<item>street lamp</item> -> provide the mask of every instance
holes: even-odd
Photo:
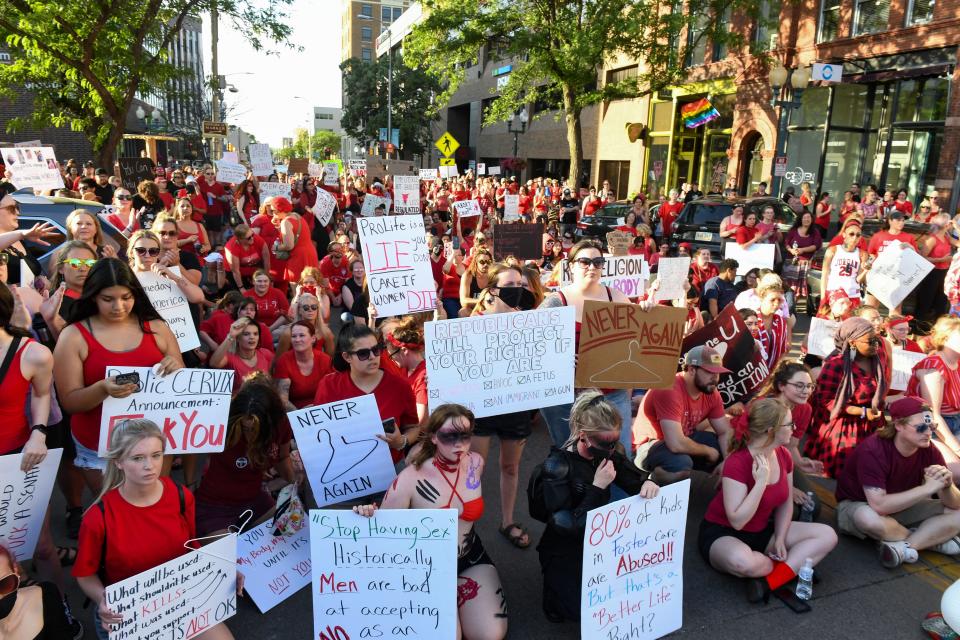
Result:
[[[163,122],[161,113],[158,109],[154,108],[152,112],[148,114],[143,108],[142,106],[138,106],[135,114],[138,120],[143,120],[145,123],[145,128],[148,133],[152,122],[158,128],[162,127]]]
[[[808,86],[811,78],[810,68],[804,65],[792,70],[786,69],[781,62],[776,61],[769,73],[769,79],[772,90],[771,106],[780,108],[778,120],[778,130],[774,162],[775,168],[778,159],[784,158],[788,134],[789,118],[792,111],[802,106],[801,96]],[[773,175],[772,195],[779,196],[782,191],[783,176]],[[779,97],[789,81],[791,89],[786,96],[790,99],[780,99]]]
[[[513,154],[515,158],[518,156],[518,136],[524,133],[528,122],[528,114],[525,106],[523,109],[516,114],[514,116],[508,123],[508,132],[513,133],[514,135],[514,141]]]

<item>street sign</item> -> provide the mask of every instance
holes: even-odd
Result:
[[[226,137],[227,133],[227,123],[221,122],[203,121],[202,128],[203,137]]]
[[[842,64],[813,63],[811,79],[815,81],[834,82],[840,82],[842,79],[842,74],[843,68]]]
[[[446,158],[440,158],[439,166],[456,166],[456,162],[454,158],[444,157]]]
[[[775,158],[774,165],[774,177],[782,177],[786,175],[787,169],[787,160],[786,156],[780,156]]]
[[[453,155],[460,146],[459,142],[448,132],[446,132],[436,141],[435,145],[443,156],[449,157]]]

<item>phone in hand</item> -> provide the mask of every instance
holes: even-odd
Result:
[[[396,422],[395,418],[389,418],[382,421],[383,428],[385,433],[391,434],[395,432],[396,428]]]
[[[452,240],[453,249],[455,250],[459,250],[460,248],[460,241],[459,237],[453,237]]]
[[[139,391],[141,380],[138,372],[131,372],[129,373],[119,374],[115,377],[114,381],[116,385],[136,384]]]

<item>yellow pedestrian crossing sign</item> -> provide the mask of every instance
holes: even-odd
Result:
[[[434,143],[443,156],[449,157],[453,155],[460,145],[456,139],[448,132],[443,132],[445,133]]]
[[[456,166],[456,162],[454,158],[440,158],[440,161],[439,166]]]

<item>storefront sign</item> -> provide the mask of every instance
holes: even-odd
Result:
[[[784,177],[787,172],[787,158],[784,156],[779,156],[774,159],[774,176],[779,177]]]
[[[804,182],[813,182],[815,173],[804,170],[801,166],[797,166],[793,169],[785,171],[783,178],[791,184],[798,186]]]
[[[832,82],[841,82],[842,78],[843,64],[813,63],[812,67],[811,80],[815,81]]]

